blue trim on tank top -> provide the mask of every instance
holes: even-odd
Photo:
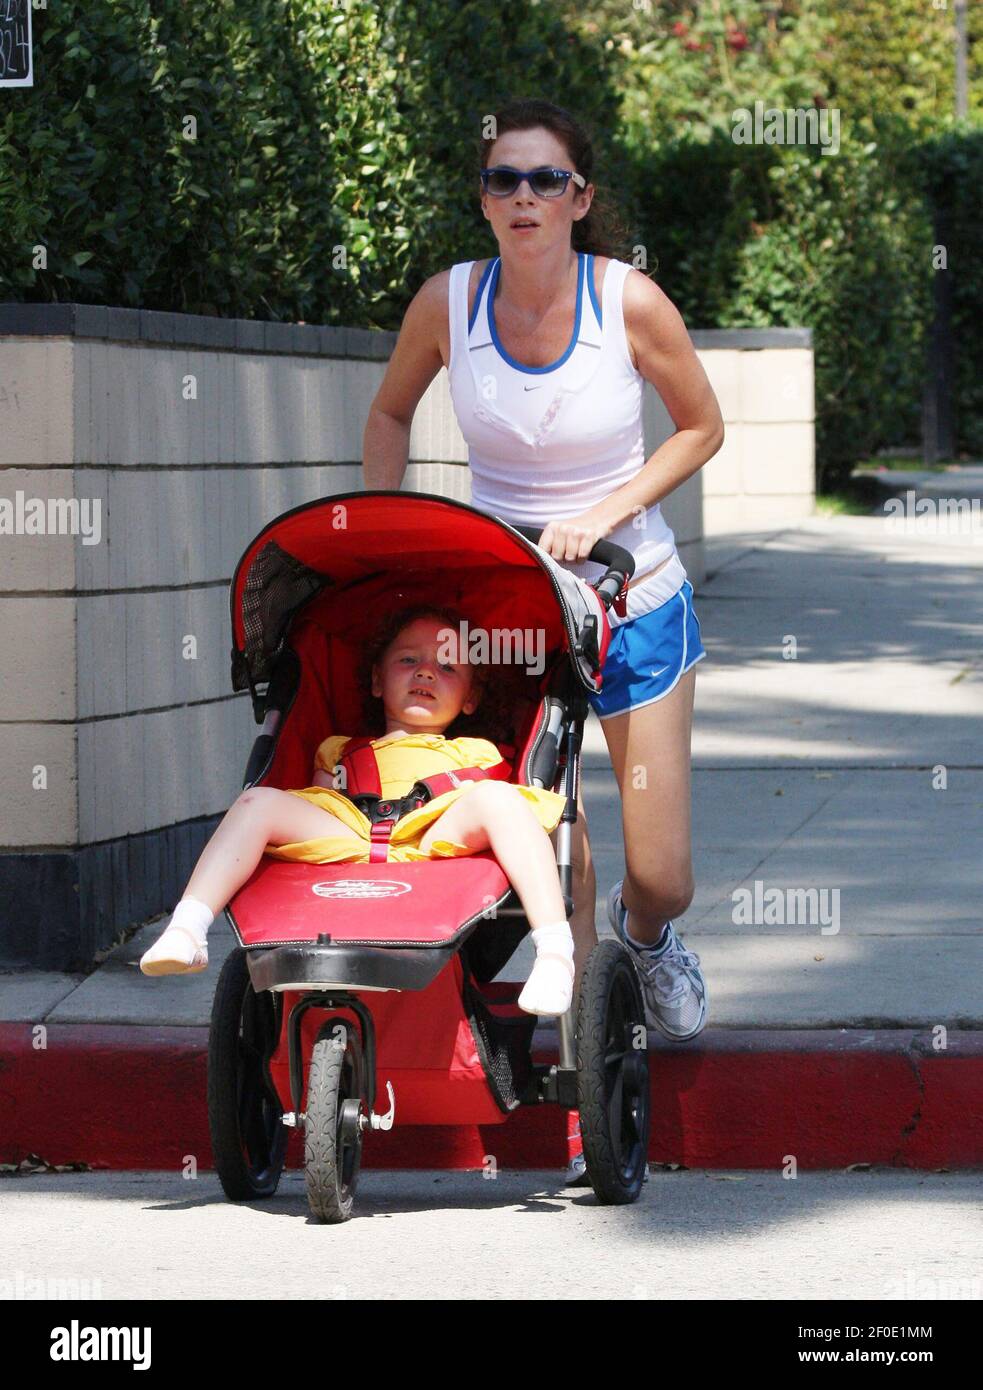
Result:
[[[598,303],[596,295],[594,272],[594,257],[593,253],[588,253],[587,260],[587,281],[589,294],[597,319],[599,326],[603,327],[601,306]]]
[[[494,298],[497,286],[500,258],[495,259],[492,279],[488,293],[488,319],[492,340],[500,356],[513,368],[526,374],[542,374],[555,371],[569,358],[579,339],[582,311],[585,259],[584,253],[578,252],[578,277],[574,327],[571,339],[563,355],[552,363],[541,367],[530,367],[520,363],[511,357],[504,348],[498,337],[494,317]]]
[[[489,275],[491,272],[495,261],[490,259],[481,276],[477,289],[473,306],[468,324],[468,333],[470,334],[479,311],[483,290]]]

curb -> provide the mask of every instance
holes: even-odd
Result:
[[[860,1163],[929,1170],[983,1166],[983,1031],[949,1031],[945,1051],[934,1049],[932,1030],[708,1030],[692,1044],[650,1040],[653,1110],[650,1161],[694,1168],[782,1168],[793,1156],[799,1169],[841,1168]],[[207,1027],[0,1023],[0,1163],[18,1165],[30,1154],[50,1165],[83,1164],[96,1169],[125,1170],[181,1168],[193,1156],[199,1168],[213,1167],[206,1108]],[[523,1107],[502,1125],[400,1128],[387,1133],[366,1135],[363,1162],[366,1167],[394,1169],[481,1169],[493,1156],[498,1166],[523,1170],[566,1166],[565,1116],[557,1106]],[[556,1060],[555,1029],[543,1027],[535,1034],[536,1061]],[[302,1136],[293,1133],[286,1166],[303,1166]]]

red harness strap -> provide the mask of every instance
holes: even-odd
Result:
[[[345,772],[346,780],[344,790],[349,795],[364,793],[381,795],[381,783],[379,777],[377,760],[373,749],[371,737],[363,736],[349,739],[339,763]]]
[[[339,762],[345,773],[345,787],[342,794],[353,797],[365,794],[381,797],[381,785],[376,754],[370,736],[360,736],[349,740]],[[415,784],[425,787],[433,798],[472,781],[485,779],[508,780],[511,774],[511,764],[504,759],[490,768],[475,767],[451,770],[420,780]],[[371,825],[370,862],[387,862],[389,840],[400,815],[425,803],[424,798],[416,797],[411,807],[402,807],[399,801],[380,803],[380,809],[385,809],[387,818],[375,820]],[[387,812],[391,808],[394,814],[390,817]]]
[[[621,618],[626,618],[627,614],[627,598],[629,583],[627,576],[622,587],[612,604],[614,610]]]

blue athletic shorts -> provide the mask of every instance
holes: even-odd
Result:
[[[591,706],[601,721],[660,700],[671,691],[685,672],[706,655],[700,636],[700,624],[693,606],[693,590],[688,578],[677,593],[658,607],[613,627],[603,670],[603,686],[600,694],[588,696]]]

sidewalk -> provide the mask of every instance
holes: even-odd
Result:
[[[710,990],[710,1027],[690,1044],[653,1043],[658,1122],[652,1157],[695,1166],[769,1166],[791,1152],[807,1167],[871,1160],[929,1166],[983,1163],[983,1016],[981,915],[983,800],[983,534],[909,535],[874,517],[813,518],[785,531],[718,538],[708,543],[708,579],[696,597],[708,659],[698,668],[693,750],[694,903],[677,925],[689,948],[698,951]],[[135,965],[161,924],[146,925],[88,978],[36,973],[0,976],[0,1021],[0,1041],[18,1057],[0,1077],[0,1162],[10,1162],[11,1095],[26,1096],[29,1076],[41,1077],[50,1101],[56,1038],[68,1048],[115,1042],[125,1055],[100,1051],[100,1071],[116,1085],[157,1086],[167,1105],[203,1108],[204,1050],[213,985],[233,937],[221,919],[211,931],[209,972],[188,978],[147,980]],[[592,717],[585,732],[584,791],[598,880],[598,930],[609,934],[603,905],[608,887],[623,871],[618,795],[599,724]],[[787,915],[794,900],[783,890],[826,890],[824,923],[766,925],[760,918],[763,895],[778,888]],[[927,495],[983,496],[983,468],[915,480],[911,473],[884,479],[900,494],[919,485]],[[125,1127],[130,1152],[133,1121],[118,1090],[114,1104],[90,1104],[112,1133]],[[741,925],[733,894],[758,900],[757,925]],[[48,1053],[41,1063],[28,1027],[43,1022],[49,1030]],[[523,979],[532,962],[528,948],[515,956],[507,977]],[[533,1143],[538,1112],[509,1121]],[[174,1067],[181,1067],[191,1092],[174,1101]],[[17,1141],[48,1158],[17,1120]],[[63,1052],[64,1074],[83,1084]],[[536,1035],[548,1050],[552,1029]]]

